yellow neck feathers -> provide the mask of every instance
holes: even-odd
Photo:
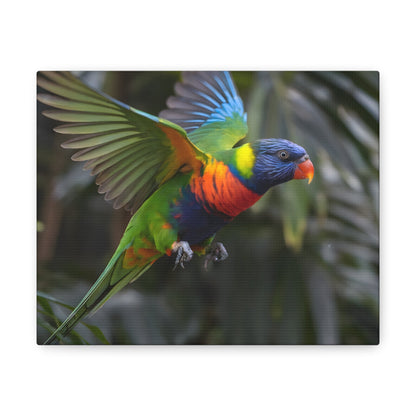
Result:
[[[241,176],[247,179],[251,177],[253,173],[252,169],[254,165],[255,161],[255,156],[250,144],[246,144],[236,149],[235,158],[235,165]]]

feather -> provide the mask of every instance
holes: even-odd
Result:
[[[160,113],[160,116],[182,126],[189,135],[191,141],[204,151],[211,153],[214,149],[218,151],[231,148],[246,135],[247,131],[246,115],[244,111],[242,100],[239,96],[229,72],[183,72],[183,81],[175,85],[175,96],[169,97],[167,101],[168,108]]]
[[[185,132],[180,126],[135,109],[105,94],[87,86],[68,72],[39,72],[38,83],[47,93],[38,94],[39,101],[53,108],[45,111],[47,117],[68,123],[54,128],[57,133],[73,135],[78,136],[65,142],[62,147],[79,150],[72,156],[73,160],[86,162],[84,169],[92,169],[92,173],[98,175],[97,180],[100,192],[107,192],[106,199],[118,198],[117,207],[123,202],[130,211],[137,210],[142,202],[163,183],[186,165],[193,169],[199,169],[207,156],[191,143]],[[145,186],[133,188],[129,185],[135,181],[140,181],[142,175],[150,182],[149,186]],[[132,194],[131,189],[137,189],[138,195]],[[129,193],[125,193],[128,187]]]
[[[112,106],[107,104],[106,102],[98,104],[86,102],[71,100],[60,98],[46,94],[38,94],[38,100],[44,104],[52,106],[59,109],[68,110],[82,111],[89,112],[98,112],[111,115],[114,114],[123,114],[118,111]]]
[[[124,118],[121,116],[102,113],[94,113],[90,112],[86,113],[70,111],[51,110],[47,110],[42,113],[47,117],[58,121],[69,122],[67,123],[76,122],[91,122],[93,123],[106,121],[107,122],[113,122],[124,121]]]
[[[94,133],[80,136],[69,140],[63,143],[61,146],[66,149],[79,149],[91,147],[100,145],[117,140],[122,138],[135,137],[140,135],[133,129],[130,130],[124,130],[115,132],[107,133],[108,132],[100,133]]]

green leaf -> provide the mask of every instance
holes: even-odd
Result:
[[[282,201],[283,232],[286,245],[292,248],[295,252],[299,252],[301,249],[304,235],[306,230],[309,205],[309,200],[308,195],[305,189],[306,184],[305,181],[292,181],[284,185],[280,190]]]
[[[96,326],[82,322],[81,323],[89,329],[95,336],[98,339],[103,343],[109,345],[110,345],[110,343],[106,338],[100,329]]]
[[[56,317],[50,304],[51,303],[61,306],[71,311],[75,308],[43,292],[39,291],[38,290],[37,295],[38,302],[42,309],[38,309],[39,313],[55,321],[56,328],[54,327],[44,320],[38,319],[39,326],[40,326],[46,329],[52,334],[55,330],[62,322]],[[80,321],[80,324],[84,325],[101,343],[109,345],[111,343],[106,338],[101,330],[96,326]],[[58,338],[62,343],[66,344],[69,337],[74,344],[89,344],[77,331],[72,330],[70,335],[63,337],[58,334]]]

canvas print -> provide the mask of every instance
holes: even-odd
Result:
[[[39,71],[37,77],[37,344],[72,345],[122,344],[127,345],[373,345],[379,343],[379,72],[369,71]]]

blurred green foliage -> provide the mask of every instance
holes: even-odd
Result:
[[[104,307],[85,321],[89,326],[78,325],[74,335],[65,339],[66,343],[156,344],[378,344],[379,338],[379,78],[378,72],[232,72],[248,113],[249,138],[280,137],[292,140],[306,148],[315,166],[315,178],[309,187],[305,181],[293,181],[270,190],[259,202],[218,233],[216,240],[224,243],[230,255],[227,260],[204,271],[202,259],[194,258],[185,270],[172,270],[172,259],[166,257],[156,263],[144,276],[108,301]],[[38,103],[38,223],[38,289],[48,295],[40,293],[38,343],[43,342],[52,328],[68,314],[67,303],[75,306],[106,265],[122,234],[129,218],[127,213],[115,210],[97,194],[94,178],[70,160],[70,153],[58,146],[64,139],[51,130],[57,123],[42,116],[43,105]],[[141,110],[157,115],[164,108],[166,98],[173,93],[173,86],[180,76],[178,72],[87,72],[78,74],[84,81]]]

